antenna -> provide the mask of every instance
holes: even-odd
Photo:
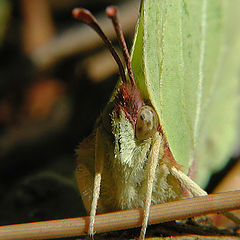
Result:
[[[85,9],[81,8],[74,8],[72,12],[73,16],[77,19],[88,25],[99,35],[106,45],[110,51],[115,60],[118,65],[120,74],[123,82],[126,82],[126,78],[125,73],[122,62],[121,61],[118,55],[114,49],[110,41],[104,33],[98,23],[94,16],[91,13],[91,12]]]
[[[110,6],[106,8],[106,13],[109,18],[111,18],[113,25],[119,41],[124,57],[128,72],[132,86],[136,85],[135,83],[134,76],[132,70],[130,59],[129,51],[128,50],[124,36],[119,20],[117,12],[117,8],[114,6]]]

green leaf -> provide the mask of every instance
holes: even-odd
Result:
[[[132,67],[137,84],[145,101],[152,104],[158,113],[163,131],[166,137],[175,160],[184,167],[186,174],[193,163],[197,171],[196,182],[202,186],[206,184],[211,174],[219,169],[225,164],[233,149],[236,136],[237,116],[237,100],[240,44],[240,31],[235,25],[240,21],[238,11],[240,4],[238,0],[204,0],[200,1],[186,0],[171,1],[167,0],[144,0],[142,4],[142,8],[132,52]]]

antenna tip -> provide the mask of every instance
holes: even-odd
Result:
[[[109,6],[106,8],[106,12],[107,16],[111,18],[116,16],[117,14],[117,8],[114,6]]]
[[[82,9],[80,8],[75,8],[72,10],[72,14],[74,18],[78,19],[78,17],[81,13]]]
[[[72,13],[73,17],[79,20],[89,24],[93,21],[93,17],[90,11],[87,10],[83,8],[74,8],[72,11]]]

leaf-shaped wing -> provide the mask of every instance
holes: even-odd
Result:
[[[158,113],[162,127],[167,139],[175,160],[184,167],[187,173],[193,162],[197,169],[196,181],[202,186],[206,184],[210,174],[223,166],[233,147],[235,137],[237,116],[237,89],[238,80],[237,75],[239,67],[239,46],[240,36],[239,31],[235,26],[240,20],[237,11],[239,4],[237,0],[230,1],[220,0],[205,0],[201,1],[181,0],[174,1],[162,0],[144,0],[142,4],[141,16],[139,20],[137,32],[132,53],[132,65],[136,81],[145,100],[150,101]]]

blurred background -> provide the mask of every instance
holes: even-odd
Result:
[[[83,7],[91,10],[97,18],[104,31],[117,46],[115,36],[111,22],[106,16],[104,11],[107,5],[113,4],[119,6],[120,20],[129,46],[131,47],[140,1],[130,0],[103,0],[99,1],[95,0],[0,0],[0,164],[0,225],[80,216],[85,214],[75,182],[74,176],[75,160],[75,151],[80,141],[90,134],[97,118],[103,109],[109,98],[119,76],[117,67],[110,54],[97,35],[88,27],[74,20],[71,13],[74,7]],[[213,178],[208,188],[209,192],[213,191],[216,185],[225,174],[235,165],[236,173],[240,172],[236,155],[231,160],[225,171],[220,173]],[[236,183],[232,189],[236,188],[240,181],[240,177],[236,176]],[[228,181],[224,186],[230,186]]]

